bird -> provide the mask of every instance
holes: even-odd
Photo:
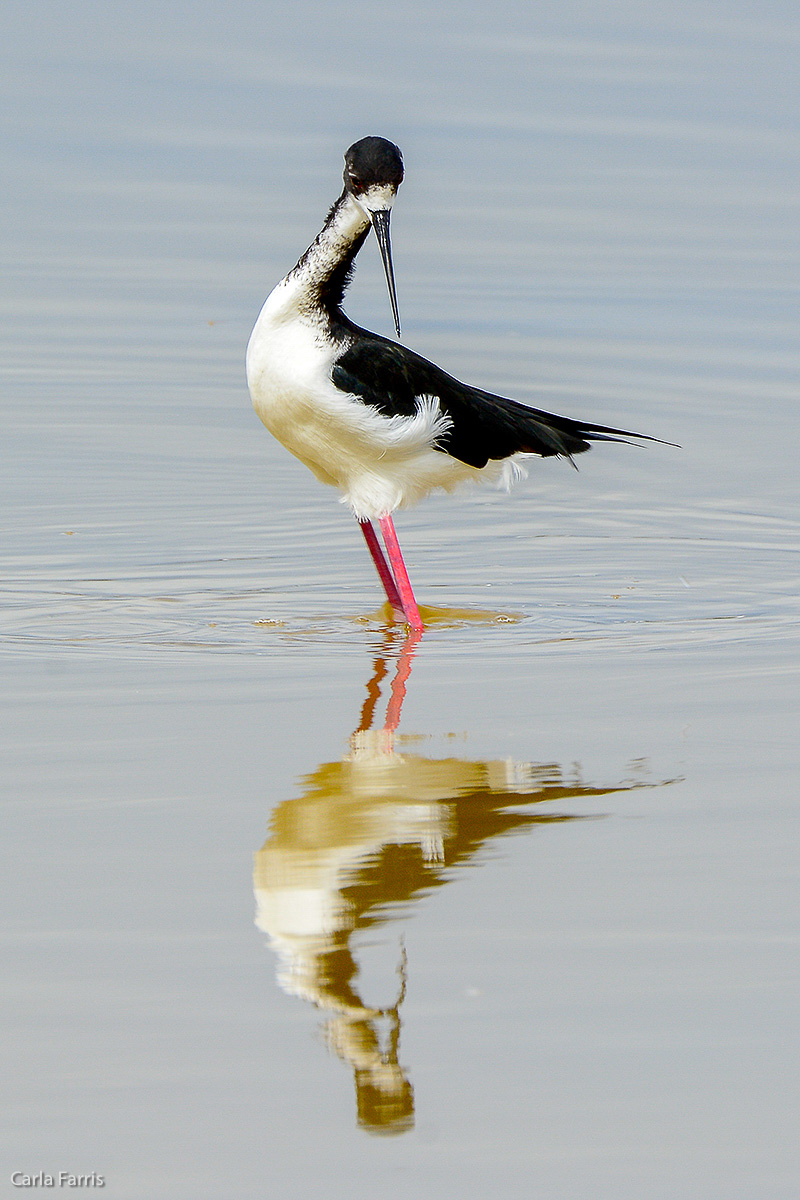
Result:
[[[308,467],[321,482],[336,487],[357,520],[393,611],[414,632],[425,628],[398,541],[392,514],[438,489],[449,491],[465,481],[487,479],[508,483],[525,472],[520,463],[528,456],[560,456],[570,461],[598,441],[660,440],[644,435],[549,413],[461,382],[397,341],[359,327],[346,316],[341,305],[359,252],[371,229],[376,234],[398,340],[401,334],[390,234],[391,211],[405,173],[401,149],[384,137],[368,136],[351,145],[344,155],[343,190],[330,209],[319,235],[265,300],[248,343],[246,361],[248,387],[256,413],[271,434]]]

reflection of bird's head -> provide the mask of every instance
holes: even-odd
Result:
[[[392,1135],[403,1133],[414,1127],[414,1095],[412,1086],[397,1063],[382,1062],[367,1070],[357,1070],[356,1075],[358,1126],[373,1134]]]
[[[392,1008],[381,1011],[363,1009],[364,1017],[356,1016],[355,1011],[341,1012],[327,1023],[325,1030],[327,1045],[338,1057],[352,1066],[356,1090],[358,1123],[367,1132],[381,1134],[400,1134],[414,1126],[414,1095],[413,1088],[398,1060],[401,1023],[399,1010],[405,993],[405,953],[399,970],[403,981],[397,1002]]]

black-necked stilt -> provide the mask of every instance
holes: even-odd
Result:
[[[398,338],[400,329],[389,234],[390,212],[405,170],[399,148],[383,138],[371,136],[354,143],[345,154],[344,187],[315,241],[265,301],[246,350],[248,384],[256,412],[272,434],[313,471],[322,482],[338,487],[360,526],[392,607],[415,629],[424,628],[397,539],[391,513],[439,488],[449,490],[468,478],[510,479],[519,472],[518,455],[571,456],[589,449],[590,442],[646,436],[547,413],[464,384],[404,346],[354,325],[341,309],[357,253],[372,227],[380,248]],[[378,521],[388,556],[388,564],[373,526]]]

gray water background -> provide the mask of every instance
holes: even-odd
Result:
[[[98,1172],[108,1198],[446,1196],[794,1200],[798,1193],[798,433],[798,14],[790,3],[416,5],[38,3],[4,5],[2,53],[2,606],[5,1026],[3,1195],[18,1195],[11,1172]],[[396,998],[400,948],[406,960],[399,1062],[414,1090],[414,1127],[380,1139],[357,1122],[353,1072],[321,1033],[328,1016],[280,986],[271,942],[254,923],[253,865],[279,811],[346,773],[366,686],[383,660],[390,680],[402,641],[385,630],[373,571],[349,514],[268,436],[251,411],[243,376],[243,350],[262,299],[313,238],[338,191],[343,149],[368,132],[399,142],[408,168],[392,222],[404,341],[463,379],[569,415],[635,428],[681,446],[598,446],[578,464],[538,463],[510,496],[486,490],[430,500],[397,522],[420,603],[441,612],[416,649],[395,750],[430,776],[431,820],[446,828],[462,775],[516,778],[523,813],[537,778],[570,793],[535,809],[562,818],[491,836],[401,904],[379,894],[369,925],[353,934],[363,996],[378,1009]],[[350,316],[388,335],[391,321],[375,245],[366,244],[348,300]],[[382,826],[389,833],[424,801],[400,789]],[[351,886],[371,880],[368,850]]]

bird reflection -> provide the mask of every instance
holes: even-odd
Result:
[[[390,629],[375,660],[358,728],[351,737],[349,753],[340,761],[325,763],[303,779],[303,794],[280,804],[273,813],[269,836],[255,856],[254,882],[258,926],[267,933],[278,958],[278,982],[286,992],[310,1001],[327,1016],[324,1028],[327,1045],[354,1071],[359,1126],[372,1133],[402,1133],[414,1125],[413,1087],[399,1061],[400,1013],[406,990],[406,955],[401,945],[397,955],[397,987],[381,1008],[366,1004],[361,996],[355,934],[387,923],[433,889],[449,882],[459,869],[475,862],[481,848],[493,838],[524,832],[534,826],[579,819],[579,814],[543,810],[542,804],[587,799],[642,785],[630,781],[603,787],[589,786],[576,777],[566,777],[557,764],[424,757],[399,751],[397,730],[413,657],[421,635],[413,631],[396,645]],[[373,728],[383,681],[394,667],[383,727]]]

